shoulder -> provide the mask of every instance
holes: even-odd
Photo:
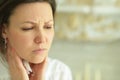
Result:
[[[56,59],[53,59],[49,58],[48,61],[48,75],[50,75],[54,77],[54,79],[52,80],[72,80],[72,76],[70,68],[65,64],[62,62]]]

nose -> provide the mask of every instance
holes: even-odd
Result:
[[[45,41],[45,35],[43,31],[39,31],[36,35],[35,39],[34,40],[35,43],[39,44],[40,43],[44,43]]]

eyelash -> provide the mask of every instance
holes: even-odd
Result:
[[[31,30],[35,27],[30,27],[32,28],[22,28],[23,31],[26,31]],[[52,29],[52,26],[44,26],[45,29]]]
[[[31,30],[34,28],[32,27],[30,28],[25,28],[21,29],[24,31]]]
[[[52,27],[50,26],[46,26],[43,28],[48,29],[52,29]]]

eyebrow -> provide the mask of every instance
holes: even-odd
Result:
[[[52,20],[50,20],[44,23],[47,24],[51,22],[55,22]]]
[[[23,24],[25,23],[36,24],[37,24],[37,22],[31,21],[24,21]],[[47,24],[51,22],[53,22],[52,18],[51,20],[50,20],[44,23]]]

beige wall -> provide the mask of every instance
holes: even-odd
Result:
[[[120,38],[120,21],[118,16],[120,16],[120,1],[118,0],[69,0],[57,0],[58,2],[57,12],[56,17],[56,39],[74,40],[77,41],[91,41],[100,42],[111,41],[116,40]]]

